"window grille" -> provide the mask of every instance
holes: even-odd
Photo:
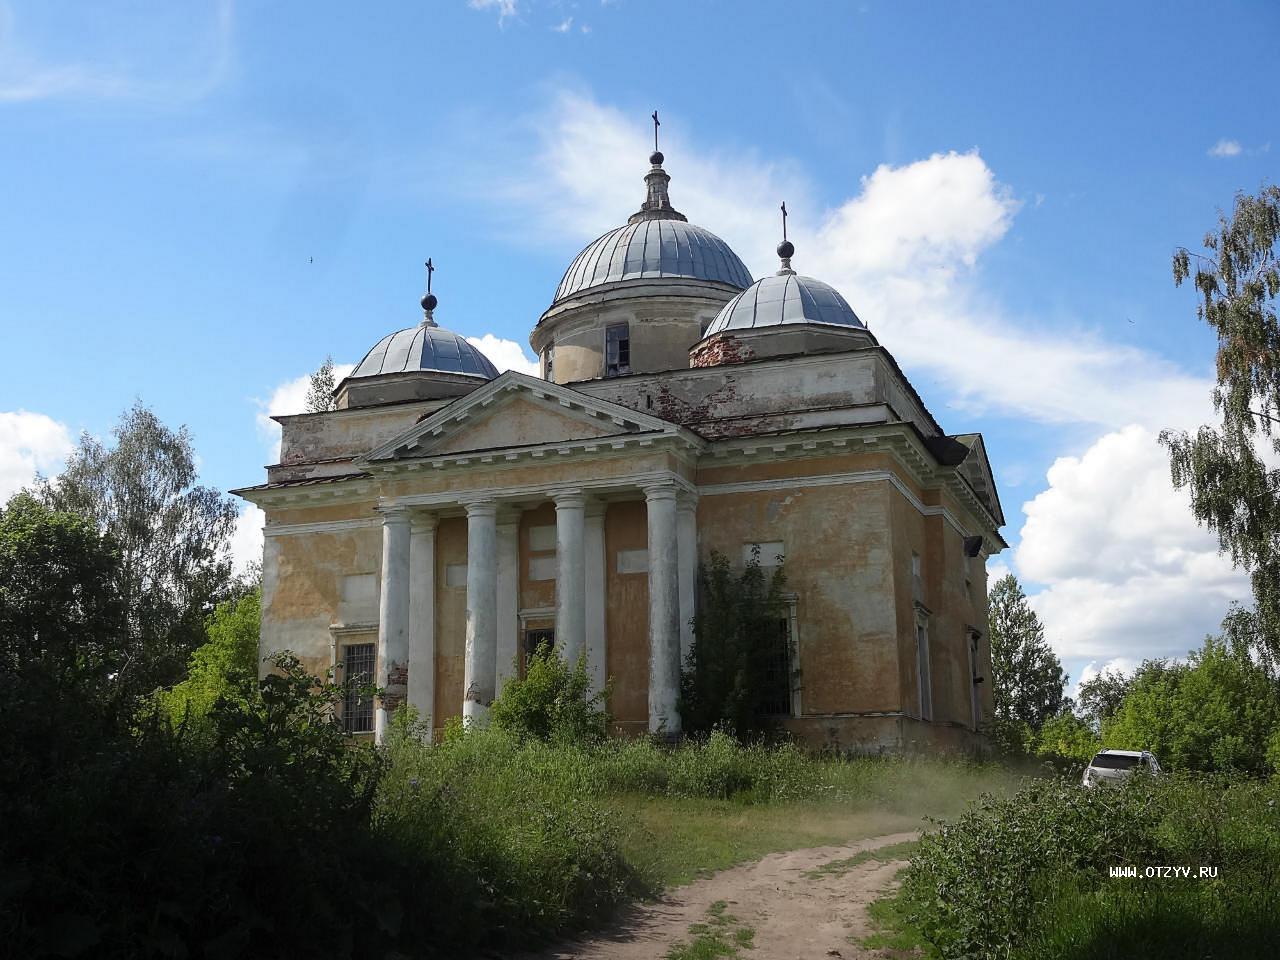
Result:
[[[348,733],[370,732],[374,729],[372,696],[362,695],[361,688],[373,683],[376,657],[375,643],[348,644],[344,647],[343,670],[344,679],[351,682],[344,696],[343,709],[343,725]]]
[[[789,616],[776,619],[765,653],[764,668],[762,672],[763,685],[761,708],[763,714],[771,716],[790,716],[792,712],[792,644]]]
[[[630,374],[630,352],[629,329],[628,325],[624,323],[607,326],[606,331],[605,376],[609,377]]]
[[[555,629],[530,629],[525,631],[523,664],[526,669],[533,655],[545,644],[550,648],[554,649],[555,639]]]

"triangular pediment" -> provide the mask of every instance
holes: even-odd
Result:
[[[364,463],[533,447],[644,434],[681,432],[678,426],[634,410],[510,370],[471,393],[428,416],[401,435],[375,449],[361,459]]]
[[[994,479],[993,473],[981,434],[964,434],[954,438],[969,448],[969,452],[958,468],[974,491],[990,511],[999,524],[1003,525],[1005,521]]]

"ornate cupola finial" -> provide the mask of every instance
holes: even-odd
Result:
[[[791,268],[791,258],[794,254],[795,247],[787,238],[787,221],[788,213],[784,201],[781,206],[783,241],[777,247],[777,252],[781,260],[781,269],[777,270],[777,275],[794,275],[795,271]]]
[[[669,199],[668,186],[670,178],[663,168],[664,155],[659,149],[659,133],[660,121],[656,109],[651,116],[654,127],[654,150],[650,157],[651,168],[645,177],[647,196],[639,211],[628,219],[629,224],[652,219],[667,219],[687,221],[686,217],[673,208]]]
[[[439,300],[432,292],[432,276],[435,270],[432,259],[430,257],[425,264],[427,275],[427,292],[420,301],[425,316],[420,326],[433,327],[437,325],[433,318],[433,312]]]

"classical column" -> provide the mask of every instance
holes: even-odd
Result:
[[[468,550],[463,714],[464,722],[471,723],[485,719],[495,694],[497,604],[496,507],[493,502],[474,502],[466,504],[468,523]]]
[[[598,500],[589,501],[585,510],[584,547],[585,582],[585,637],[588,673],[592,683],[592,694],[599,693],[604,687],[607,680],[607,672],[605,535],[604,528],[606,505]]]
[[[434,725],[435,664],[435,551],[436,515],[427,513],[414,515],[410,526],[409,617],[409,657],[408,702],[416,711],[427,732],[428,740]]]
[[[644,489],[647,510],[649,611],[649,732],[663,732],[671,736],[681,731],[681,721],[677,710],[680,670],[680,644],[678,566],[678,544],[676,514],[676,490],[673,484],[648,486]]]
[[[696,570],[697,560],[696,499],[689,495],[679,496],[677,507],[677,531],[679,563],[680,660],[682,667],[687,659],[694,640],[693,621],[696,609]]]
[[[381,744],[385,736],[389,718],[404,700],[407,692],[410,552],[410,516],[407,507],[381,507],[383,536],[378,639],[378,672],[375,683],[384,689],[375,712],[375,740]]]
[[[558,566],[556,589],[557,605],[556,642],[562,656],[572,665],[585,651],[585,628],[584,497],[580,491],[572,491],[555,495],[557,562]]]
[[[504,510],[498,514],[496,527],[497,575],[496,672],[495,691],[500,694],[507,680],[516,675],[516,659],[518,652],[519,548],[519,530],[520,514],[518,510]]]

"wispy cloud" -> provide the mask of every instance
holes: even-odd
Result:
[[[480,11],[497,12],[499,26],[505,25],[505,21],[517,14],[520,0],[468,0],[468,7]]]
[[[14,103],[62,99],[129,99],[173,103],[201,99],[223,84],[233,68],[233,0],[220,0],[203,46],[208,48],[208,55],[200,59],[195,73],[165,71],[165,76],[158,76],[156,68],[113,60],[110,66],[104,65],[96,51],[79,61],[55,63],[49,62],[27,48],[19,38],[18,23],[11,4],[0,0],[0,103]]]
[[[571,30],[574,20],[573,16],[568,16],[558,24],[550,28],[553,32],[562,33],[562,34],[567,33]]]
[[[1226,158],[1234,157],[1240,155],[1243,151],[1243,147],[1238,141],[1231,139],[1220,139],[1215,145],[1208,150],[1208,155],[1213,157]]]

